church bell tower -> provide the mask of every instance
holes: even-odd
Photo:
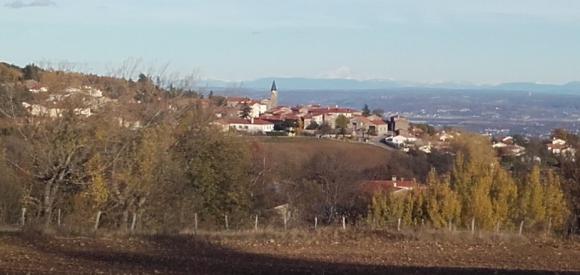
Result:
[[[276,83],[274,80],[271,87],[270,104],[270,109],[275,108],[278,106],[278,93]]]

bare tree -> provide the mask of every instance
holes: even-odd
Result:
[[[356,194],[356,185],[361,176],[347,161],[343,161],[345,157],[337,153],[329,153],[331,154],[317,155],[307,162],[302,169],[304,173],[299,187],[311,194],[308,195],[313,201],[304,202],[313,206],[320,216],[325,217],[328,223],[334,222],[338,214],[347,214],[354,205],[353,195]]]

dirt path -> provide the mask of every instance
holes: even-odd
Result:
[[[454,242],[450,241],[400,240],[390,238],[337,236],[320,238],[269,236],[250,237],[244,236],[207,236],[195,238],[191,236],[114,238],[74,238],[27,236],[20,234],[2,234],[0,238],[0,272],[5,273],[57,273],[92,274],[96,273],[159,274],[334,274],[346,273],[351,274],[487,274],[491,273],[526,274],[535,273],[580,274],[580,243],[555,241],[521,242],[511,241],[470,241]]]

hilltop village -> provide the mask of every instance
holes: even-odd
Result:
[[[371,111],[367,105],[361,110],[337,106],[323,106],[315,104],[299,106],[282,106],[278,104],[279,91],[274,80],[271,87],[269,98],[261,99],[253,99],[246,97],[227,97],[223,99],[223,104],[214,110],[217,120],[213,123],[225,132],[232,132],[240,134],[275,136],[311,136],[376,144],[407,152],[419,151],[429,155],[433,150],[446,151],[451,141],[456,137],[461,135],[461,131],[449,128],[443,129],[436,129],[429,125],[412,123],[405,117],[398,114],[389,114],[380,109]],[[492,143],[493,147],[501,157],[523,157],[526,153],[526,149],[521,143],[526,141],[526,138],[507,136],[488,136]],[[545,148],[555,156],[560,156],[573,158],[576,153],[575,147],[569,144],[562,138],[555,136],[550,140],[544,142]],[[535,157],[535,161],[540,161],[540,157]]]
[[[408,151],[414,145],[418,145],[416,149],[429,153],[432,145],[431,140],[423,140],[419,137],[426,137],[426,130],[440,136],[436,145],[442,145],[454,136],[444,131],[437,133],[426,125],[412,125],[406,117],[398,115],[385,116],[384,112],[380,110],[370,111],[367,106],[362,110],[336,106],[324,106],[313,104],[301,106],[278,106],[278,90],[275,81],[272,84],[270,98],[262,99],[253,99],[245,97],[226,97],[223,106],[218,107],[215,112],[218,120],[213,123],[226,132],[234,132],[255,135],[282,136],[315,136],[321,138],[332,138],[365,142],[381,142],[394,148]]]

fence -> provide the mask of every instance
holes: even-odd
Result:
[[[404,223],[401,218],[382,223],[379,225],[373,221],[366,223],[357,223],[346,216],[341,216],[336,220],[332,222],[321,223],[320,217],[316,216],[307,221],[291,219],[290,215],[287,213],[277,216],[267,216],[253,215],[249,216],[245,219],[238,218],[236,223],[232,223],[231,217],[227,214],[224,214],[221,226],[213,224],[204,226],[201,215],[194,213],[193,220],[187,228],[186,232],[199,233],[197,232],[244,231],[250,231],[259,232],[267,230],[281,232],[292,230],[306,230],[315,231],[325,228],[336,228],[344,231],[353,230],[384,230],[401,232],[402,231],[420,231],[425,230],[441,232],[469,233],[473,235],[477,233],[512,234],[523,235],[528,233],[533,234],[544,233],[546,236],[552,233],[552,222],[550,218],[542,230],[527,226],[525,221],[521,221],[517,226],[513,225],[509,227],[504,226],[498,221],[493,230],[479,229],[475,218],[472,219],[468,226],[464,227],[459,226],[448,220],[447,226],[443,228],[434,228],[424,220],[417,223],[409,224]],[[139,227],[139,215],[131,212],[129,232],[149,232],[147,228]],[[60,209],[56,209],[53,221],[51,223],[51,227],[62,228],[68,225],[63,224],[63,211]],[[18,226],[21,228],[32,223],[26,208],[22,208],[20,219]],[[101,224],[104,213],[101,211],[96,211],[92,231],[97,232],[101,229]]]

